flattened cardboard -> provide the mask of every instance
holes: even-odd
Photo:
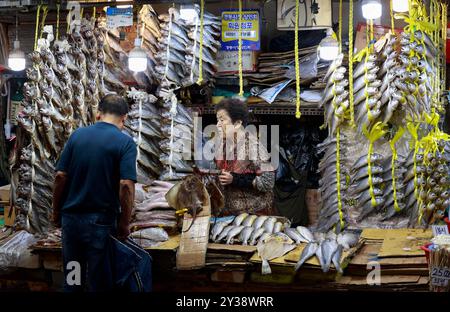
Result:
[[[395,257],[409,257],[424,256],[424,251],[419,248],[429,242],[432,236],[428,231],[424,233],[416,233],[420,235],[408,235],[414,233],[407,233],[407,236],[400,236],[392,235],[395,233],[389,233],[385,238],[382,244],[380,251],[378,255],[380,258]]]

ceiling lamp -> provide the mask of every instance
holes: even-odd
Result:
[[[392,1],[393,7],[393,11],[401,13],[407,12],[409,9],[409,0],[394,0],[396,1]]]
[[[16,38],[13,45],[13,50],[10,52],[8,60],[8,66],[11,70],[16,71],[21,71],[25,69],[26,63],[25,56],[24,52],[20,49],[20,42],[18,39],[18,16],[16,16]]]
[[[364,18],[368,20],[372,20],[380,18],[382,14],[382,5],[380,1],[378,0],[363,0],[362,3],[362,13]]]
[[[339,44],[337,40],[333,37],[333,31],[331,28],[327,29],[327,34],[325,38],[321,40],[321,41],[319,45],[319,51],[318,51],[320,59],[328,61],[334,60],[338,56],[339,52]]]
[[[135,40],[135,46],[130,52],[128,58],[128,66],[131,71],[137,72],[141,72],[146,70],[147,68],[147,55],[145,51],[141,48],[141,39],[137,38]]]

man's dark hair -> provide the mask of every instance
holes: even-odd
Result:
[[[248,119],[249,115],[247,105],[242,101],[238,99],[235,99],[231,98],[229,99],[225,99],[219,102],[216,106],[216,113],[220,110],[224,110],[227,112],[231,119],[233,123],[238,122],[236,121],[241,121],[243,126],[246,127],[248,123]]]
[[[121,96],[113,94],[109,94],[109,95],[104,96],[101,100],[99,104],[99,111],[104,114],[111,114],[119,117],[127,114],[129,110],[128,104],[126,100]]]

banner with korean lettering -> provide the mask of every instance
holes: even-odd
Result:
[[[260,50],[260,15],[258,10],[243,10],[242,13],[241,23],[242,43],[242,51],[256,51]],[[235,10],[227,10],[222,12],[222,24],[221,45],[221,49],[225,51],[238,51],[239,19],[239,12]]]

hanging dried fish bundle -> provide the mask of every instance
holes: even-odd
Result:
[[[193,123],[193,119],[191,114],[178,100],[172,90],[161,89],[159,95],[163,101],[162,117],[161,122],[162,139],[159,144],[162,151],[159,159],[166,169],[160,176],[160,180],[168,180],[179,179],[186,176],[186,172],[192,171],[191,162]]]
[[[198,17],[193,22],[188,23],[189,29],[188,36],[190,40],[189,44],[186,48],[187,52],[185,64],[190,70],[189,77],[184,78],[182,82],[183,86],[188,86],[198,82],[208,81],[213,82],[216,70],[216,56],[221,44],[220,42],[221,26],[221,18],[214,15],[208,12],[203,12],[203,29],[201,29],[202,25],[201,17],[201,10],[198,5],[194,5],[194,7],[197,12]],[[202,81],[199,81],[200,77],[200,56],[202,60]],[[200,51],[202,51],[201,56]]]
[[[323,155],[323,156],[319,164],[319,171],[321,174],[321,178],[319,181],[319,190],[321,194],[322,201],[318,219],[317,231],[326,232],[336,225],[340,229],[336,232],[343,230],[340,225],[342,206],[339,209],[339,200],[343,205],[344,194],[346,187],[346,174],[344,168],[337,164],[337,155],[339,146],[336,143],[336,138],[329,137],[323,142],[317,145],[317,153]],[[340,162],[344,162],[346,157],[342,150],[339,150],[339,156]],[[347,143],[347,140],[342,136],[339,141],[343,144]],[[343,213],[342,215],[342,221],[346,221]],[[338,187],[337,183],[340,183],[339,193],[338,195]],[[339,169],[339,176],[338,173],[338,167]]]
[[[150,94],[134,89],[128,92],[128,98],[132,99],[133,103],[129,112],[127,121],[125,123],[125,129],[134,139],[138,147],[137,166],[138,183],[147,184],[151,184],[152,179],[159,176],[161,172],[161,165],[159,158],[161,151],[158,143],[161,139],[162,135],[160,131],[161,126],[160,115],[160,111],[155,105],[157,98]]]

